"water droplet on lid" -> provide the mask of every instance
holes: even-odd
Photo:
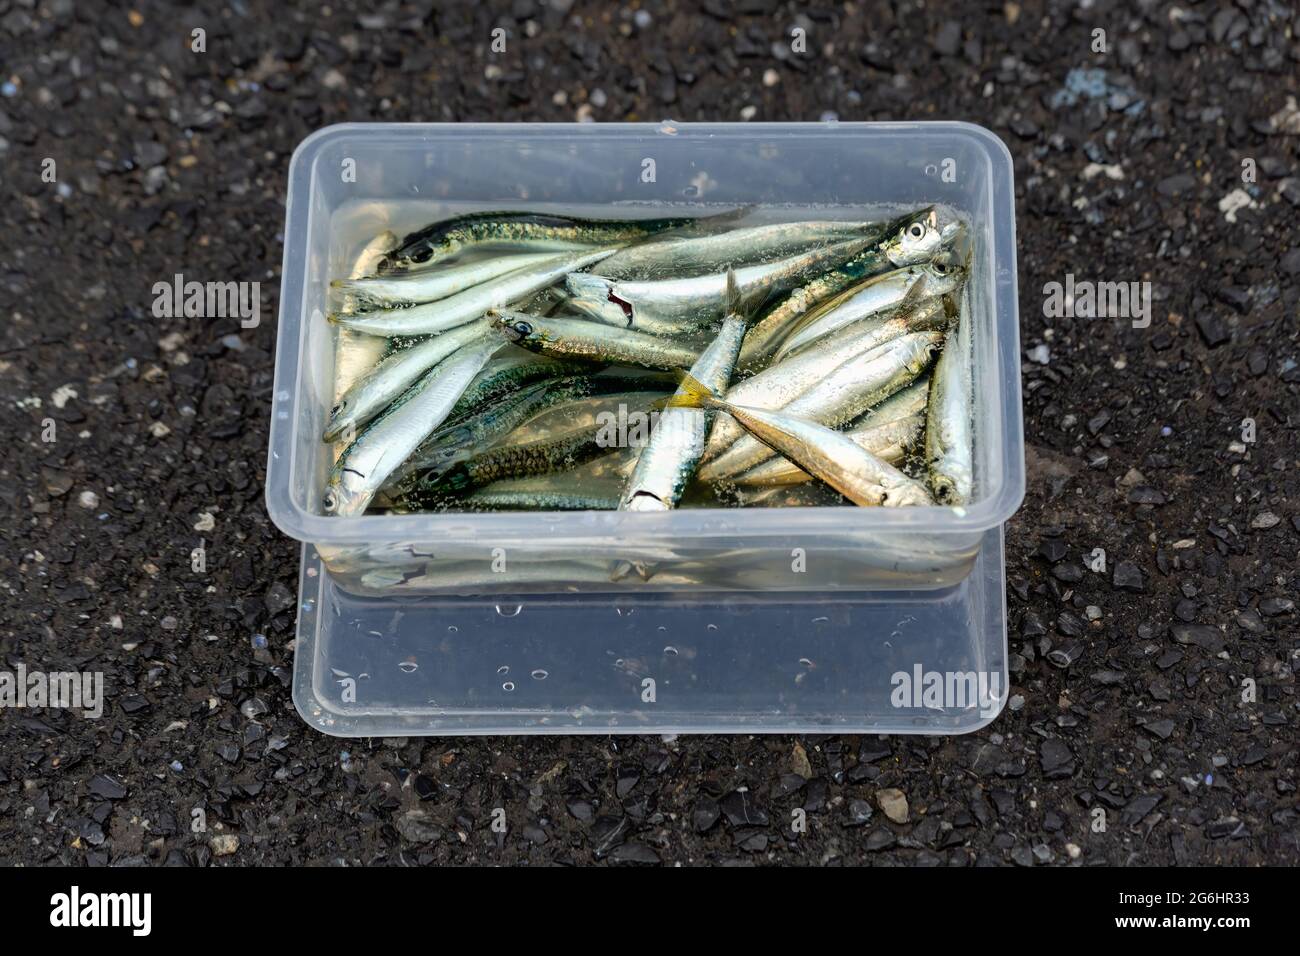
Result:
[[[523,605],[519,604],[512,607],[503,607],[500,605],[496,605],[495,608],[497,614],[504,617],[512,617],[517,616],[522,612]]]
[[[415,672],[418,668],[418,664],[411,661],[403,661],[398,664],[399,669],[408,674]]]
[[[510,669],[508,665],[501,665],[497,670],[497,674],[503,676],[509,673]]]
[[[805,667],[810,668],[814,666],[814,664],[812,660],[805,657],[799,659],[799,664]]]
[[[502,684],[502,689],[507,692],[513,692],[515,689],[515,685],[512,681],[507,681]]]
[[[535,680],[545,680],[549,675],[548,671],[539,668],[533,670],[531,673],[531,677]]]
[[[663,653],[668,656],[675,656],[679,653],[677,647],[671,646],[667,646],[663,649]]]

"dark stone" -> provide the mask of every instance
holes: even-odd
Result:
[[[106,774],[98,774],[91,778],[88,784],[88,793],[103,799],[115,801],[124,798],[128,793],[128,789],[122,784]]]
[[[1199,624],[1177,624],[1170,627],[1170,634],[1176,642],[1186,645],[1194,644],[1213,654],[1221,652],[1225,646],[1225,641],[1221,632],[1216,628],[1209,625]]]
[[[723,797],[719,804],[720,808],[732,826],[765,826],[768,822],[768,817],[765,811],[756,806],[753,794],[746,791],[734,790]]]
[[[1136,593],[1145,593],[1145,586],[1142,573],[1136,564],[1130,561],[1119,561],[1114,565],[1112,583],[1117,589]]]

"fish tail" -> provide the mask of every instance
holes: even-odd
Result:
[[[707,386],[687,372],[681,372],[678,388],[674,394],[654,403],[659,409],[676,408],[711,408],[724,407],[725,403]]]

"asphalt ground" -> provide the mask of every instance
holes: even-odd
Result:
[[[1297,418],[1300,273],[1296,11],[1278,3],[817,4],[379,3],[360,15],[346,5],[0,2],[0,402],[0,655],[6,668],[103,672],[108,710],[98,721],[64,711],[0,710],[0,861],[29,864],[751,863],[945,865],[1300,863],[1297,805]],[[751,736],[334,740],[306,728],[289,699],[298,548],[268,523],[262,499],[276,323],[154,317],[152,286],[177,274],[262,284],[264,316],[276,314],[288,157],[312,130],[340,121],[846,120],[961,119],[988,126],[1015,156],[1028,496],[1007,530],[1013,699],[987,730],[957,738]],[[1044,315],[1048,283],[1075,280],[1150,282],[1151,322]],[[189,552],[203,538],[208,570],[194,574]],[[1104,575],[1082,563],[1099,546],[1109,555]],[[790,831],[794,808],[807,810],[808,832]],[[513,822],[504,835],[490,827],[497,807]],[[506,52],[489,50],[495,27],[506,30]],[[804,53],[790,50],[795,27],[808,38]]]

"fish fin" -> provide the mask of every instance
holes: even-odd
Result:
[[[707,224],[711,225],[731,223],[742,219],[749,214],[756,208],[755,204],[745,204],[722,212],[695,218],[692,224]]]
[[[943,297],[943,304],[944,312],[950,328],[955,328],[959,319],[960,309],[957,295],[950,293]]]
[[[734,267],[729,266],[726,275],[726,288],[724,300],[724,315],[740,317],[748,325],[766,312],[770,304],[785,296],[773,287],[758,287],[751,289],[748,294],[742,294],[738,284]]]
[[[672,395],[655,402],[661,409],[674,408],[695,408],[716,407],[719,402],[718,396],[707,386],[687,372],[682,372],[677,391]]]
[[[908,289],[896,308],[895,315],[905,319],[910,317],[916,310],[924,298],[924,294],[928,279],[925,273],[921,272],[917,280]]]
[[[726,273],[725,313],[729,315],[741,313],[742,303],[734,268],[729,266]]]

